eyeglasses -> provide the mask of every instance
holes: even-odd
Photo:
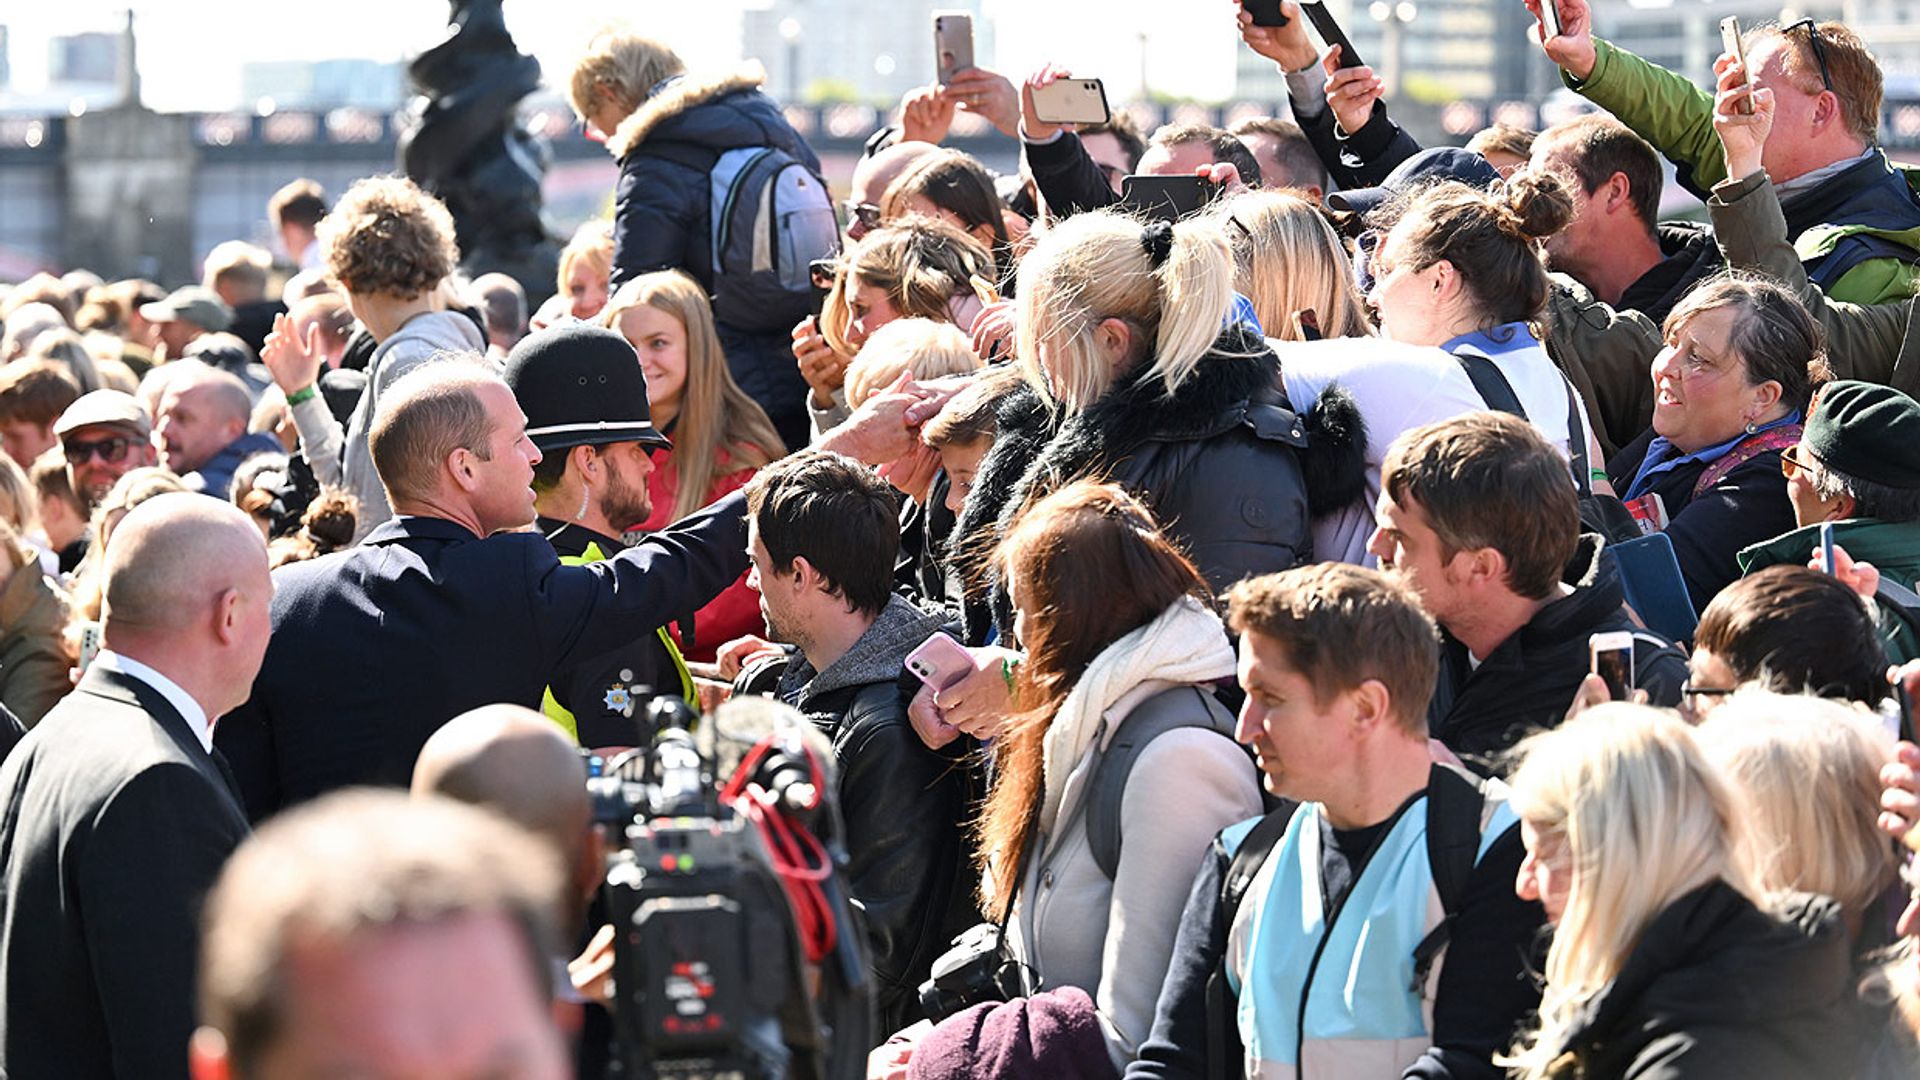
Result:
[[[1804,18],[1781,29],[1782,36],[1788,35],[1797,30],[1805,29],[1817,64],[1824,89],[1831,93],[1834,89],[1831,80],[1825,46],[1817,25],[1812,18]]]
[[[1811,463],[1801,461],[1794,454],[1793,448],[1787,448],[1780,452],[1781,471],[1784,477],[1790,479],[1803,471],[1810,471],[1812,467]]]
[[[864,229],[877,229],[881,223],[881,209],[875,204],[847,200],[842,203],[848,223],[858,222]]]
[[[63,441],[62,450],[66,461],[70,464],[78,465],[96,457],[108,464],[118,464],[124,461],[135,440],[124,435],[95,441]]]

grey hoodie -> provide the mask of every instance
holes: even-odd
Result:
[[[906,656],[945,624],[943,615],[922,610],[896,593],[872,625],[843,656],[823,672],[816,672],[802,653],[796,653],[786,667],[775,689],[779,699],[805,712],[812,712],[811,701],[838,690],[897,680],[902,673]]]
[[[358,498],[360,507],[354,543],[393,515],[370,455],[368,433],[381,394],[401,375],[436,355],[449,352],[485,353],[486,343],[477,325],[462,312],[440,311],[415,316],[376,349],[369,362],[367,387],[344,429],[329,410],[323,396],[318,394],[293,407],[293,415],[304,453],[319,483],[343,488]]]

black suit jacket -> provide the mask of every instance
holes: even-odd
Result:
[[[228,856],[249,832],[236,793],[182,716],[154,689],[126,675],[96,668],[25,737],[0,771],[0,792],[6,800],[0,826],[0,1074],[14,1080],[44,1078],[186,1078],[188,1040],[192,1032],[199,907]]]
[[[249,814],[256,822],[282,808],[340,787],[361,784],[406,785],[424,741],[448,719],[481,705],[511,701],[535,709],[555,672],[648,635],[675,613],[696,610],[738,579],[747,567],[744,496],[737,492],[606,560],[582,566],[563,566],[550,544],[536,533],[508,533],[480,539],[460,525],[437,518],[402,516],[381,525],[353,550],[276,571],[272,638],[250,700],[217,724],[215,741],[233,767]]]

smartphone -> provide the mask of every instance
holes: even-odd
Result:
[[[83,675],[102,649],[102,627],[99,621],[89,621],[83,623],[80,630],[78,648],[77,668]]]
[[[1338,67],[1345,68],[1364,66],[1364,62],[1360,57],[1338,22],[1322,3],[1317,0],[1312,0],[1299,5],[1326,44],[1330,46],[1338,45],[1341,51]]]
[[[1139,212],[1152,219],[1176,222],[1204,209],[1219,193],[1218,186],[1195,175],[1174,175],[1170,176],[1131,174],[1123,177],[1120,205]]]
[[[1829,575],[1837,574],[1835,555],[1835,538],[1834,525],[1831,521],[1821,524],[1819,535],[1820,548],[1823,556],[1825,572]]]
[[[1748,93],[1739,103],[1738,110],[1742,115],[1750,115],[1754,112],[1751,97],[1753,86],[1752,72],[1746,69],[1746,64],[1738,19],[1732,15],[1721,19],[1719,25],[1723,43],[1723,51],[1734,56],[1740,63],[1746,74]]]
[[[836,255],[813,260],[808,264],[810,281],[810,313],[817,318],[822,312],[839,270],[840,260]]]
[[[1103,84],[1099,79],[1060,78],[1059,79],[1034,89],[1032,95],[1035,115],[1041,121],[1051,124],[1097,125],[1107,123],[1111,116]]]
[[[1606,682],[1610,700],[1621,701],[1629,699],[1634,684],[1633,663],[1634,638],[1630,631],[1598,632],[1589,637],[1591,672],[1601,677]]]
[[[943,85],[951,82],[956,72],[975,66],[972,16],[966,12],[948,11],[936,11],[933,18],[938,82]]]
[[[955,639],[944,632],[936,632],[905,658],[905,668],[923,683],[937,690],[948,689],[977,668],[971,653]]]
[[[1562,34],[1562,26],[1557,6],[1557,0],[1541,0],[1541,19],[1543,30],[1543,40],[1549,40]]]
[[[1251,17],[1252,25],[1264,27],[1285,27],[1290,21],[1282,12],[1282,0],[1242,0],[1242,6]]]

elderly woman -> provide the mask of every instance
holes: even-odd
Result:
[[[1694,606],[1701,609],[1740,572],[1735,557],[1742,548],[1788,531],[1796,524],[1780,462],[1781,452],[1797,444],[1813,387],[1825,376],[1823,332],[1798,299],[1782,287],[1763,279],[1728,276],[1703,284],[1672,310],[1663,327],[1665,344],[1650,367],[1656,396],[1652,428],[1611,460],[1608,470],[1614,488],[1630,506],[1660,507]]]

